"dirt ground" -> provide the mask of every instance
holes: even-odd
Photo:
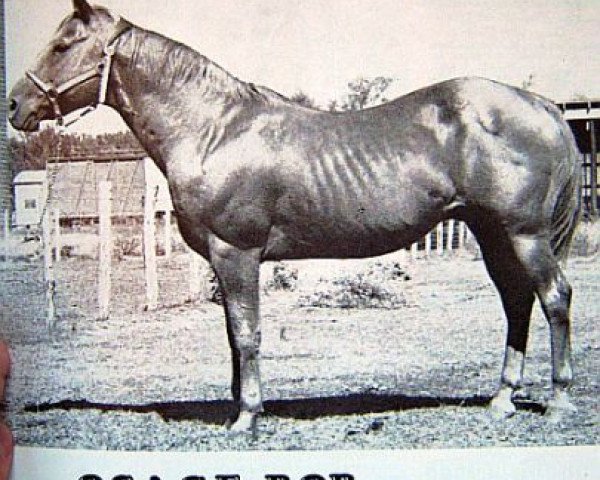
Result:
[[[374,260],[288,262],[299,274],[297,291],[272,291],[262,297],[263,337],[261,363],[266,413],[259,421],[257,437],[231,434],[222,426],[232,411],[229,392],[230,364],[222,307],[199,299],[188,302],[189,255],[179,252],[169,260],[160,259],[160,308],[155,311],[144,311],[143,263],[140,257],[126,257],[114,265],[112,315],[108,320],[97,320],[96,293],[97,260],[67,259],[58,265],[58,321],[51,333],[46,329],[41,264],[35,261],[11,263],[0,268],[1,333],[11,344],[14,365],[9,394],[8,415],[19,445],[136,450],[203,450],[415,448],[429,447],[579,445],[598,443],[600,346],[598,287],[600,283],[600,257],[571,259],[567,272],[575,290],[573,313],[573,358],[576,380],[571,393],[579,412],[554,425],[542,415],[550,392],[549,332],[538,306],[532,322],[526,371],[527,385],[519,399],[517,415],[505,421],[493,421],[485,408],[499,381],[505,331],[500,302],[482,264],[465,255],[403,262],[411,280],[390,281],[386,286],[407,300],[396,309],[346,309],[298,307],[298,298],[316,291],[323,280],[364,270]],[[273,263],[263,266],[263,283],[272,275]],[[398,261],[390,256],[380,262]]]

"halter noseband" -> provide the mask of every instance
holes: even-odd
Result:
[[[118,23],[114,33],[110,38],[103,50],[103,57],[97,65],[74,77],[57,86],[43,81],[33,72],[27,70],[26,75],[39,90],[41,90],[51,106],[58,124],[67,126],[73,124],[84,116],[96,109],[99,104],[104,104],[106,99],[107,92],[112,60],[115,50],[115,43],[119,36],[133,26],[128,22],[121,18]],[[96,77],[100,77],[100,84],[96,103],[90,105],[78,114],[77,117],[65,123],[64,118],[58,101],[60,96],[71,89],[88,81]]]

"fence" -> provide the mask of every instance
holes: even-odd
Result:
[[[98,196],[99,227],[98,258],[99,263],[97,292],[98,318],[103,319],[110,317],[112,264],[115,236],[112,230],[116,220],[112,207],[111,181],[103,181],[99,183]],[[144,261],[145,309],[153,310],[159,307],[159,294],[157,244],[156,211],[157,186],[148,184],[143,199],[143,218],[142,251]],[[470,234],[464,222],[451,219],[439,224],[423,238],[408,249],[410,259],[437,257],[451,254],[464,248]],[[61,260],[61,251],[59,211],[48,209],[43,222],[44,267],[48,326],[52,327],[55,317],[55,296],[57,287],[54,272],[54,264]],[[206,264],[198,254],[189,251],[188,300],[198,298],[204,290],[208,289],[208,278]],[[173,232],[170,212],[165,212],[163,218],[163,256],[168,259],[173,253]],[[5,230],[4,237],[8,235]]]
[[[3,259],[7,262],[9,255],[10,233],[10,210],[6,209],[3,212],[3,224],[2,249],[1,254]]]
[[[439,256],[446,254],[450,254],[456,250],[462,250],[469,239],[471,234],[464,222],[451,219],[440,223],[419,241],[414,243],[410,249],[412,259],[423,257],[427,258],[435,254]]]

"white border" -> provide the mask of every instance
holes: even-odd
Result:
[[[493,480],[497,479],[524,480],[573,480],[598,478],[600,470],[600,448],[594,446],[580,447],[501,448],[441,450],[313,451],[228,452],[202,453],[96,451],[20,447],[16,448],[12,480],[79,480],[83,474],[95,474],[104,480],[112,480],[116,475],[129,474],[136,480],[149,480],[153,475],[162,480],[180,480],[189,475],[201,475],[207,480],[216,480],[218,475],[239,475],[240,480],[264,480],[266,475],[285,474],[292,480],[301,480],[307,476],[318,475],[327,480],[335,473],[350,473],[355,480],[409,480],[418,479],[435,480],[470,479]]]

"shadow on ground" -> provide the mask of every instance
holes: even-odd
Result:
[[[467,397],[435,397],[375,394],[370,393],[339,396],[264,401],[265,414],[283,418],[289,418],[311,420],[323,417],[411,410],[416,409],[437,408],[445,406],[472,407],[486,407],[492,397],[477,396]],[[36,405],[29,405],[24,408],[24,412],[43,412],[53,410],[77,410],[98,409],[104,411],[114,411],[144,413],[157,413],[166,420],[199,420],[206,423],[217,424],[224,424],[235,415],[235,404],[228,400],[169,402],[138,405],[96,403],[83,400],[63,400],[59,402]],[[544,414],[545,407],[536,401],[515,401],[518,410]]]

